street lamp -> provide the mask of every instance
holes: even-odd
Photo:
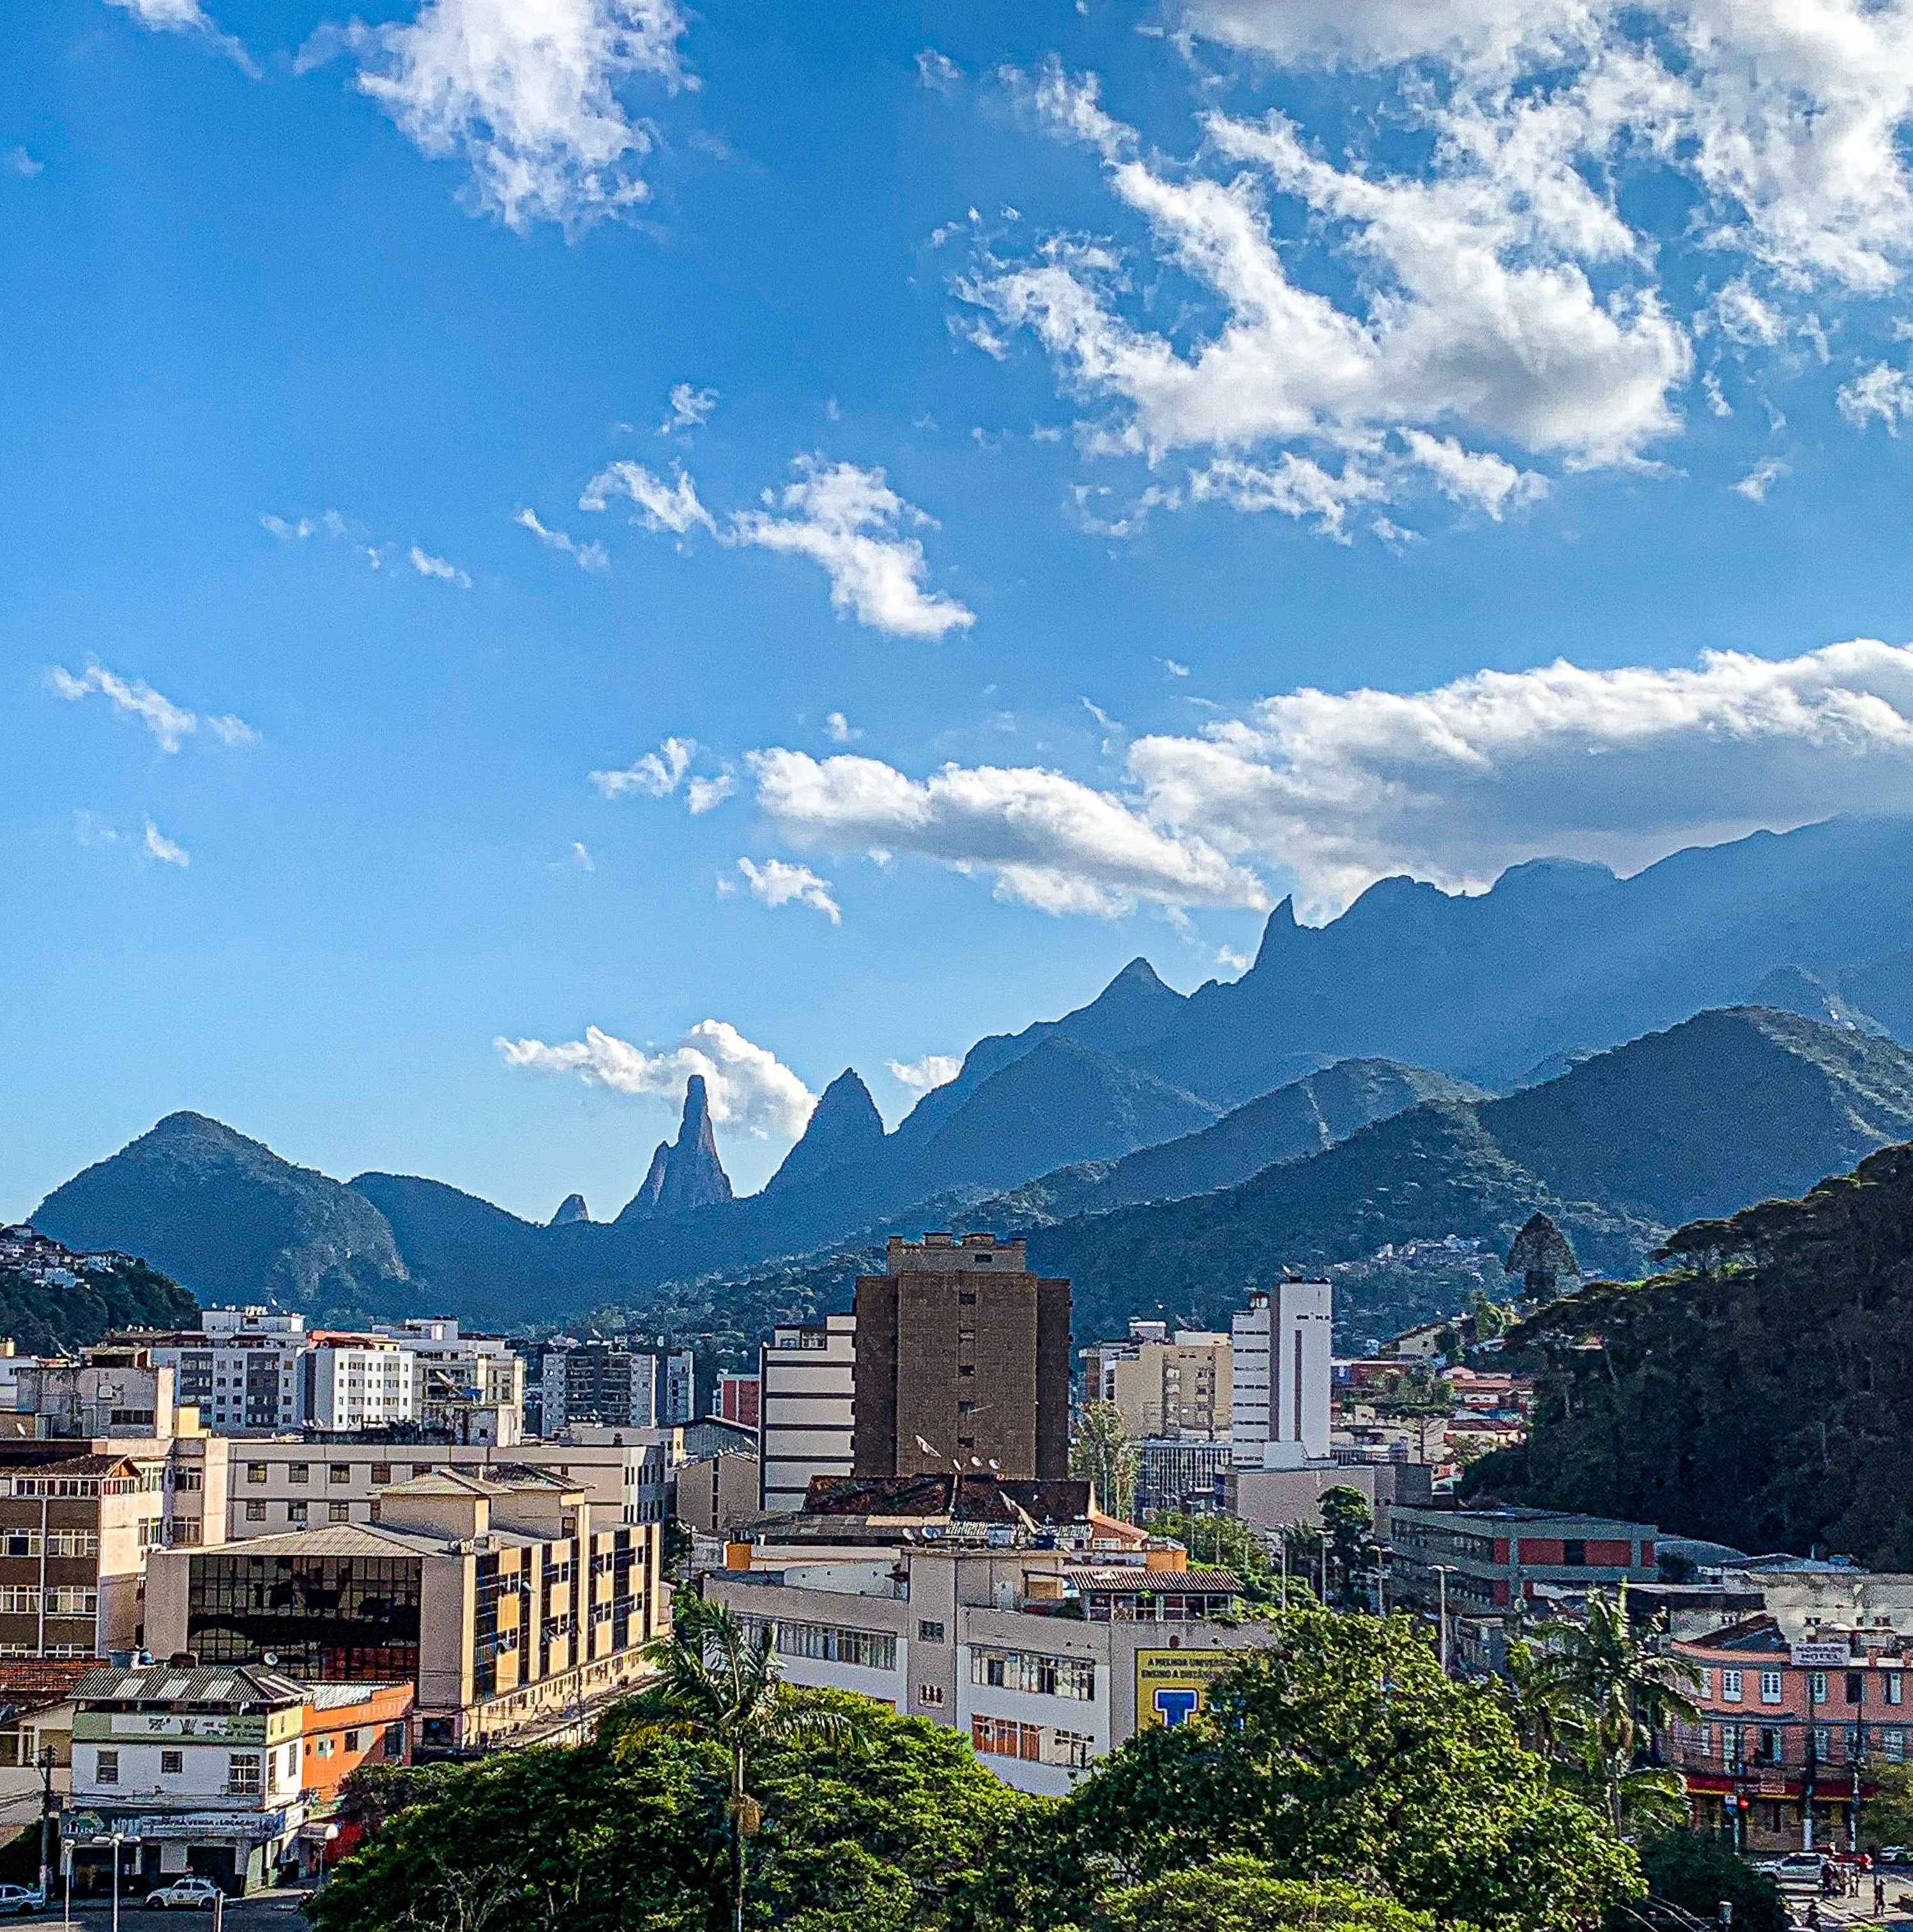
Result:
[[[1440,1666],[1444,1676],[1449,1673],[1450,1642],[1447,1598],[1447,1576],[1456,1566],[1436,1564],[1429,1566],[1438,1574],[1439,1604],[1439,1650]]]

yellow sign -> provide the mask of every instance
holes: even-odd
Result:
[[[1196,1650],[1149,1648],[1136,1652],[1136,1722],[1138,1730],[1159,1725],[1175,1726],[1207,1706],[1208,1684],[1241,1659],[1241,1652],[1218,1648]]]

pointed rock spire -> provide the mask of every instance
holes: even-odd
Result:
[[[838,1168],[880,1158],[883,1150],[885,1133],[881,1117],[868,1090],[853,1069],[847,1068],[825,1090],[800,1138],[766,1187],[766,1192],[808,1183]]]
[[[554,1227],[577,1222],[589,1222],[591,1218],[585,1198],[580,1192],[568,1194],[547,1225]]]
[[[661,1143],[655,1150],[644,1184],[617,1217],[620,1223],[654,1218],[672,1218],[733,1199],[733,1190],[717,1151],[709,1113],[706,1082],[700,1075],[688,1078],[679,1133],[675,1143]]]
[[[1298,929],[1291,896],[1285,896],[1269,916],[1251,973],[1261,968]]]

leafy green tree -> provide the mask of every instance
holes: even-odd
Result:
[[[747,1844],[763,1828],[763,1805],[748,1787],[753,1758],[766,1744],[809,1739],[840,1750],[860,1748],[868,1736],[862,1713],[856,1706],[802,1699],[782,1682],[769,1631],[753,1636],[731,1610],[681,1590],[674,1599],[673,1630],[649,1646],[648,1656],[659,1676],[625,1706],[622,1749],[663,1732],[691,1737],[714,1744],[724,1755],[730,1774],[726,1814],[730,1841],[733,1927],[742,1932]]]
[[[310,1907],[319,1932],[710,1932],[733,1925],[729,1765],[718,1745],[616,1713],[586,1746],[504,1753],[471,1766],[433,1767],[415,1798],[342,1864]],[[856,1714],[865,1742],[847,1751],[808,1736],[766,1742],[752,1755],[751,1785],[764,1808],[764,1829],[751,1847],[743,1922],[753,1932],[937,1932],[992,1841],[1029,1803],[982,1768],[961,1736],[841,1693],[790,1689],[790,1697],[820,1710]]]
[[[1693,1668],[1677,1656],[1655,1651],[1634,1633],[1629,1618],[1624,1580],[1614,1596],[1591,1592],[1585,1618],[1555,1618],[1538,1627],[1532,1640],[1519,1639],[1510,1647],[1525,1694],[1548,1710],[1546,1725],[1551,1743],[1567,1746],[1597,1796],[1610,1830],[1618,1837],[1630,1825],[1672,1826],[1686,1817],[1685,1785],[1678,1772],[1661,1767],[1637,1767],[1636,1761],[1655,1733],[1675,1720],[1698,1722],[1699,1713],[1681,1688],[1695,1682]]]
[[[1861,1817],[1865,1842],[1870,1846],[1913,1843],[1913,1765],[1881,1760],[1869,1763],[1866,1780],[1873,1786],[1873,1796],[1864,1800]]]
[[[1069,1466],[1072,1474],[1090,1480],[1099,1507],[1119,1520],[1128,1520],[1133,1509],[1138,1467],[1136,1447],[1118,1404],[1094,1400],[1084,1405],[1078,1418],[1070,1444]]]
[[[1407,1619],[1348,1617],[1312,1608],[1269,1616],[1267,1647],[1253,1651],[1211,1685],[1208,1711],[1177,1727],[1149,1729],[1108,1758],[1053,1808],[1015,1820],[976,1896],[981,1924],[1046,1932],[1076,1922],[1084,1900],[1206,1866],[1226,1852],[1243,1852],[1294,1880],[1351,1881],[1444,1921],[1465,1920],[1487,1932],[1568,1932],[1597,1920],[1612,1900],[1641,1889],[1635,1853],[1608,1837],[1595,1813],[1550,1780],[1540,1762],[1520,1747],[1493,1692],[1444,1678],[1425,1639]]]
[[[1244,1600],[1251,1604],[1280,1604],[1284,1599],[1282,1566],[1268,1538],[1239,1517],[1218,1511],[1192,1513],[1164,1511],[1149,1513],[1141,1526],[1153,1534],[1182,1543],[1192,1564],[1218,1566],[1233,1572],[1243,1582]],[[1295,1562],[1292,1561],[1286,1586],[1290,1603],[1313,1601],[1314,1592]]]
[[[1342,1608],[1357,1609],[1367,1603],[1369,1584],[1375,1573],[1376,1557],[1372,1507],[1361,1491],[1349,1485],[1336,1485],[1324,1493],[1318,1507],[1324,1534],[1327,1540],[1333,1574],[1336,1581],[1335,1601]]]
[[[1226,1853],[1210,1863],[1105,1894],[1087,1916],[1095,1932],[1435,1932],[1432,1917],[1340,1882],[1303,1882],[1279,1874],[1258,1859],[1239,1853]]]
[[[1640,1850],[1641,1864],[1651,1894],[1710,1924],[1717,1918],[1720,1903],[1731,1902],[1735,1932],[1787,1932],[1791,1922],[1774,1880],[1751,1868],[1722,1840],[1681,1826],[1649,1839]],[[1617,1927],[1611,1918],[1612,1932],[1639,1932],[1637,1922]]]

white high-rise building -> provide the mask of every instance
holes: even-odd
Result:
[[[848,1313],[829,1316],[820,1322],[779,1325],[760,1351],[760,1498],[766,1513],[790,1513],[800,1510],[812,1475],[852,1474],[856,1348],[856,1317]]]
[[[1330,1458],[1333,1290],[1329,1281],[1290,1280],[1250,1294],[1249,1308],[1233,1317],[1231,1462],[1237,1469],[1298,1469]]]
[[[303,1421],[315,1427],[337,1430],[375,1429],[418,1419],[411,1354],[385,1337],[321,1332],[301,1360]]]

